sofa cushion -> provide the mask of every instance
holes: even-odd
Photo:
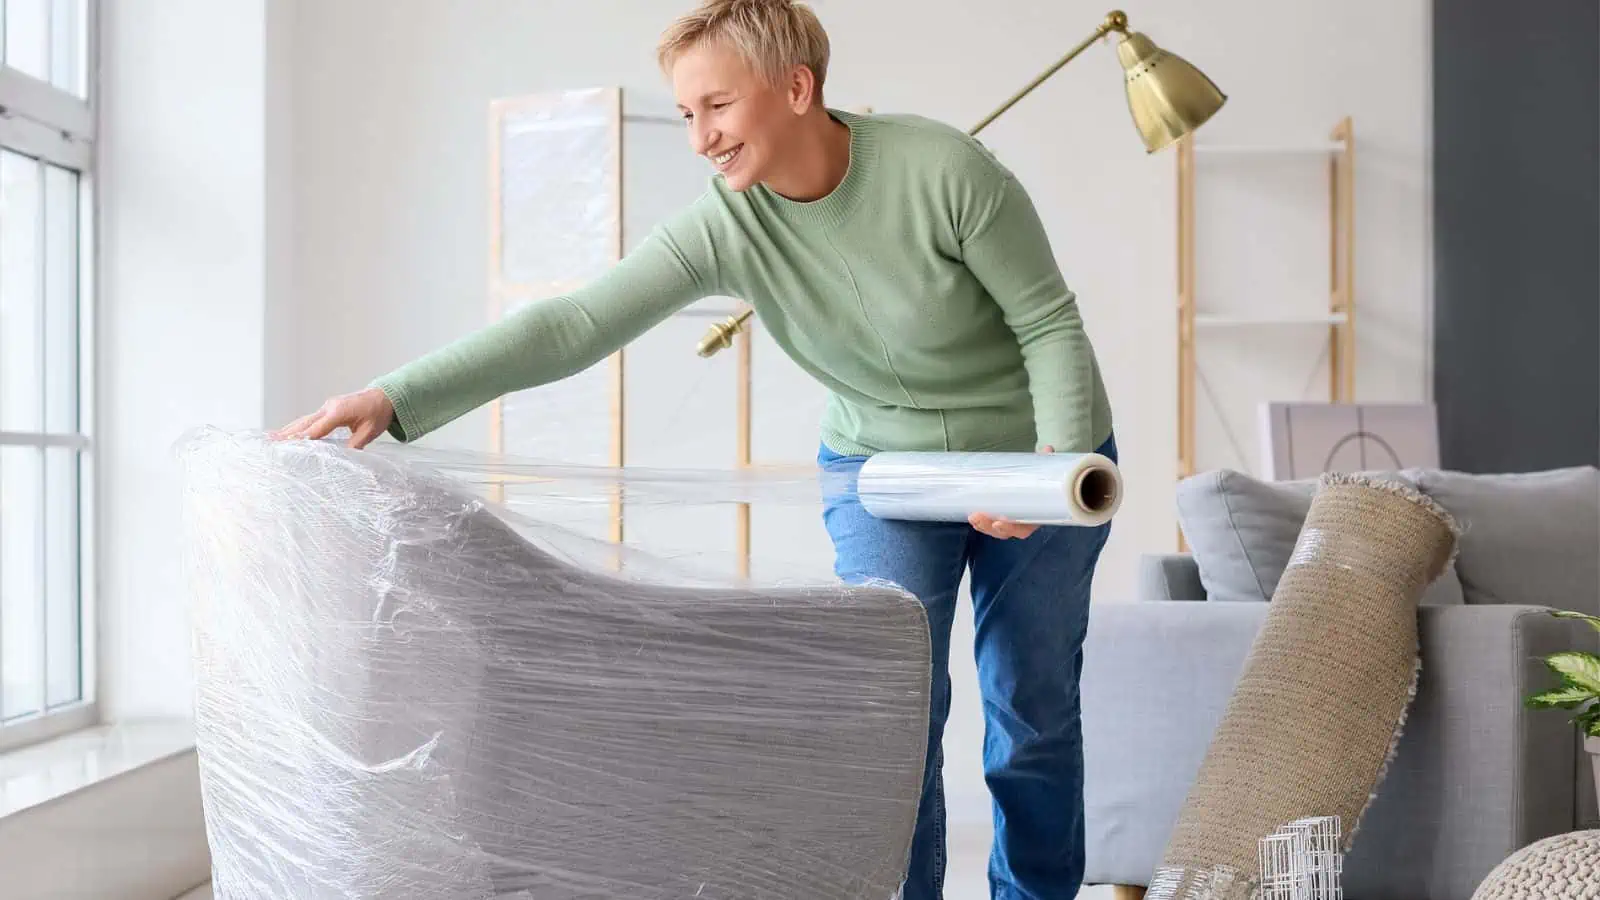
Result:
[[[1600,470],[1590,465],[1531,473],[1479,474],[1431,470],[1420,473],[1420,487],[1453,514],[1462,529],[1457,567],[1467,603],[1517,603],[1563,607],[1600,615]]]
[[[1233,470],[1219,469],[1192,476],[1178,483],[1177,515],[1210,600],[1269,602],[1290,559],[1317,486],[1316,479],[1269,482]],[[1463,588],[1453,567],[1446,567],[1444,574],[1427,588],[1420,603],[1424,605],[1447,605],[1463,603]],[[1418,471],[1371,473],[1418,487]]]

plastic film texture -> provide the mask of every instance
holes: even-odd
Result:
[[[622,250],[623,143],[620,93],[613,88],[538,92],[498,102],[494,118],[492,174],[495,199],[491,237],[493,252],[491,322],[513,314],[529,304],[549,302],[597,279],[618,263]],[[573,410],[610,408],[613,372],[610,364],[591,367],[566,379],[560,392],[532,389],[512,392],[495,402],[493,448],[512,455],[603,465],[611,460],[612,442],[609,430],[599,423],[594,427],[551,427],[552,422],[574,422]]]
[[[814,478],[642,472],[524,464],[497,457],[383,445],[353,452],[334,440],[275,442],[256,435],[203,430],[179,447],[185,478],[185,543],[192,594],[199,762],[218,898],[530,898],[702,898],[712,900],[893,897],[904,871],[922,775],[930,666],[926,619],[918,601],[890,584],[850,586],[809,574],[757,584],[680,558],[600,542],[562,524],[574,505],[608,504],[619,491],[636,503],[812,503],[825,487]]]
[[[500,102],[495,119],[496,173],[500,238],[496,281],[511,289],[526,289],[541,294],[600,276],[616,262],[619,201],[620,101],[614,89],[590,89],[543,93]]]

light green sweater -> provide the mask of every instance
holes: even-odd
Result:
[[[886,450],[1033,450],[1048,444],[1059,452],[1090,452],[1112,433],[1111,412],[1095,355],[1032,203],[1020,183],[983,146],[957,129],[915,116],[865,116],[833,111],[851,130],[850,162],[844,182],[820,201],[796,203],[761,186],[734,193],[716,176],[708,190],[601,277],[565,296],[527,305],[501,321],[442,347],[375,381],[396,406],[391,435],[408,442],[505,393],[554,382],[593,366],[685,306],[710,295],[748,301],[771,339],[830,392],[820,429],[823,443],[848,456]]]

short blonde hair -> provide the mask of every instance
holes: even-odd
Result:
[[[807,5],[793,0],[705,0],[698,8],[673,22],[663,34],[658,45],[658,64],[666,73],[680,54],[708,40],[724,41],[738,52],[752,69],[774,86],[782,86],[792,68],[803,65],[810,69],[815,79],[815,102],[820,102],[830,54],[829,39],[819,19]]]

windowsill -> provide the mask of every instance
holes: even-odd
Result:
[[[208,879],[211,869],[192,722],[182,720],[144,720],[85,728],[0,754],[0,867],[6,900],[43,900],[47,898],[167,898],[181,896]]]
[[[193,722],[182,720],[152,720],[90,727],[39,743],[0,754],[0,818],[31,809],[194,749],[195,737]]]

